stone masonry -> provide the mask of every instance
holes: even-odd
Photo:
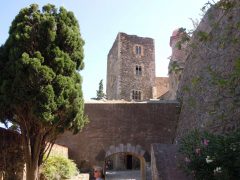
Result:
[[[135,35],[128,35],[124,33],[119,33],[108,55],[107,70],[107,99],[111,100],[114,99],[118,100],[123,99],[129,101],[133,100],[137,101],[146,100],[153,98],[153,89],[155,86],[155,54],[154,39],[150,38],[139,37]],[[137,92],[137,97],[133,95]]]
[[[166,94],[169,90],[169,78],[167,77],[156,77],[155,80],[155,87],[153,87],[153,98],[155,99],[159,99],[162,95]]]
[[[240,54],[240,45],[239,41],[240,37],[239,25],[240,19],[240,1],[236,0],[231,0],[230,3],[234,3],[234,7],[224,10],[218,5],[221,1],[214,6],[210,8],[200,23],[193,35],[190,42],[189,52],[187,56],[185,66],[179,86],[178,93],[178,97],[181,102],[181,110],[177,133],[177,139],[181,137],[188,132],[195,128],[201,130],[205,130],[216,133],[227,133],[235,130],[240,127],[240,108],[239,104],[240,84],[239,76],[233,85],[230,81],[233,77],[233,73],[237,67],[236,65],[239,60]],[[222,81],[228,84],[220,83]],[[203,39],[203,34],[205,35]]]
[[[109,103],[111,102],[101,103],[85,103],[85,113],[89,116],[90,122],[80,133],[73,135],[69,131],[58,137],[57,144],[67,146],[69,149],[69,157],[75,160],[82,172],[86,171],[94,165],[103,165],[104,163],[105,157],[118,152],[125,152],[134,154],[140,158],[144,158],[146,161],[150,161],[150,149],[152,143],[162,143],[171,144],[175,136],[177,121],[177,108],[178,104],[175,102],[163,102],[135,103]]]
[[[152,176],[152,180],[192,180],[195,178],[186,175],[183,170],[183,169],[180,168],[180,164],[179,163],[184,161],[184,157],[178,152],[178,146],[174,144],[152,144],[151,147],[151,162]]]
[[[161,96],[160,99],[171,100],[175,100],[177,99],[177,95],[178,86],[182,76],[182,72],[184,68],[185,64],[186,56],[186,48],[187,44],[186,42],[182,42],[182,38],[183,40],[184,36],[188,36],[183,30],[182,28],[177,28],[179,29],[174,30],[170,39],[170,46],[172,49],[172,55],[171,55],[168,69],[169,79],[168,78],[169,85],[168,92]]]

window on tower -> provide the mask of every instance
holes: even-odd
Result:
[[[132,100],[137,100],[138,101],[142,99],[142,98],[141,95],[142,97],[141,91],[137,90],[132,90]]]
[[[136,47],[135,52],[137,55],[141,55],[141,50],[142,52],[141,46],[136,46],[135,49]]]
[[[136,65],[136,67],[135,72],[137,76],[141,76],[142,74],[142,67],[138,65]]]

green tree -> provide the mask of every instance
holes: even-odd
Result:
[[[87,123],[87,119],[84,115],[84,102],[81,87],[82,79],[78,71],[83,69],[84,65],[83,60],[83,48],[84,42],[81,37],[78,23],[73,13],[68,11],[62,7],[58,9],[53,5],[49,4],[45,6],[40,11],[37,4],[33,4],[29,7],[22,9],[12,22],[9,32],[9,36],[5,43],[0,49],[0,115],[1,121],[7,121],[16,124],[20,127],[26,161],[27,176],[27,180],[37,180],[39,177],[39,166],[42,164],[43,156],[46,152],[49,152],[58,135],[66,130],[76,133]]]
[[[99,100],[104,98],[105,97],[105,93],[103,91],[103,81],[102,79],[99,83],[99,89],[97,91],[97,98],[95,99]]]

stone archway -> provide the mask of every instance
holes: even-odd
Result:
[[[140,145],[136,145],[136,146],[129,143],[125,145],[124,144],[120,144],[116,146],[113,145],[108,148],[106,152],[105,157],[106,158],[113,155],[120,153],[125,153],[130,154],[135,156],[140,159],[140,164],[141,180],[146,180],[146,170],[147,162],[151,161],[150,160],[146,154],[147,154],[147,151],[143,149]]]

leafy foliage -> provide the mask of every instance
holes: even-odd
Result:
[[[78,174],[78,171],[75,163],[71,160],[65,157],[61,156],[50,156],[49,158],[44,161],[42,168],[42,174],[45,179],[49,180],[64,179],[69,178]]]
[[[206,32],[202,31],[198,31],[197,34],[198,37],[200,42],[202,41],[206,41],[210,39],[209,34]]]
[[[104,98],[105,97],[105,93],[103,91],[103,81],[102,79],[99,83],[99,89],[97,91],[97,98],[95,98],[99,100]]]
[[[78,121],[83,119],[82,103],[81,78],[77,70],[83,69],[83,51],[82,47],[84,43],[79,33],[79,26],[72,12],[67,12],[64,8],[60,8],[59,13],[53,5],[44,6],[42,12],[38,11],[38,5],[34,4],[27,8],[22,9],[13,22],[9,32],[9,37],[0,52],[1,57],[1,72],[0,83],[1,89],[0,93],[1,105],[1,109],[9,113],[11,121],[21,122],[19,118],[13,118],[13,116],[18,114],[17,111],[21,111],[22,108],[26,108],[31,115],[33,119],[53,125],[63,121],[62,126],[59,124],[57,129],[61,130],[65,128],[79,130],[83,124]],[[60,114],[65,114],[62,118]]]
[[[181,72],[183,70],[183,66],[182,68],[177,61],[174,61],[169,63],[168,72],[170,73],[174,72],[175,73]]]
[[[84,42],[81,37],[78,23],[73,13],[68,11],[62,7],[58,10],[54,5],[49,4],[43,7],[41,12],[36,4],[32,4],[30,7],[24,8],[18,14],[13,21],[9,31],[9,36],[6,42],[0,49],[0,110],[1,108],[0,117],[1,121],[10,121],[11,123],[19,125],[25,147],[25,154],[27,161],[27,168],[32,170],[37,167],[29,167],[34,164],[41,165],[43,155],[46,150],[47,142],[53,143],[59,133],[69,130],[76,133],[86,124],[87,120],[84,115],[84,104],[82,91],[81,89],[82,79],[78,71],[83,69],[84,65],[83,60],[83,48]],[[32,163],[29,161],[37,161],[37,163]]]
[[[227,98],[227,99],[231,100],[231,104],[233,108],[224,111],[225,116],[229,117],[230,114],[233,114],[234,116],[235,110],[238,106],[239,108],[240,102],[240,58],[239,58],[235,60],[235,63],[232,72],[227,75],[224,76],[216,72],[208,66],[208,72],[209,73],[211,78],[210,82],[213,86],[217,87],[217,92],[218,98],[216,102],[215,101],[215,106],[219,108],[220,105],[223,100]]]
[[[217,3],[216,4],[217,7],[224,10],[228,10],[234,7],[235,4],[236,3],[230,0],[222,0]]]
[[[190,33],[189,32],[187,33],[185,28],[179,28],[178,33],[179,34],[181,38],[180,39],[176,44],[176,48],[179,50],[181,50],[183,45],[184,45],[188,42],[190,41]]]
[[[205,132],[201,132],[194,130],[181,139],[179,151],[185,156],[185,161],[183,167],[188,173],[193,175],[197,180],[221,180],[238,179],[240,178],[240,174],[239,170],[240,166],[240,130],[234,133],[227,135],[223,136],[219,135],[215,135]]]

